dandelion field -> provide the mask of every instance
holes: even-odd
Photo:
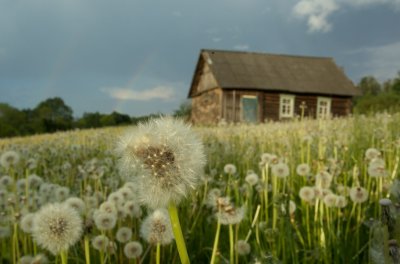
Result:
[[[400,151],[400,114],[380,114],[372,117],[359,116],[325,120],[298,120],[289,122],[254,125],[233,125],[191,128],[204,144],[205,164],[196,187],[190,191],[179,189],[185,196],[176,206],[190,263],[398,263],[400,259],[400,215],[399,211],[400,197],[399,167]],[[153,208],[163,203],[163,194],[132,181],[129,174],[121,170],[121,160],[116,150],[119,137],[125,133],[125,128],[94,129],[0,140],[0,263],[180,263],[181,259],[173,233],[167,210]],[[177,158],[168,153],[177,150],[165,147],[160,152],[150,149],[134,152],[147,158],[161,154],[168,163],[163,164],[153,163],[153,172],[160,172],[165,166],[191,173],[190,166],[197,166],[195,160],[185,166],[173,165]],[[140,203],[145,195],[149,195],[152,207],[144,206]],[[191,150],[183,150],[184,155],[190,155]],[[168,175],[162,175],[157,177],[164,180]]]

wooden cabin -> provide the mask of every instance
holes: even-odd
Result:
[[[192,108],[191,121],[195,124],[215,124],[222,121],[229,122],[263,122],[267,120],[283,120],[303,115],[318,118],[330,116],[345,116],[352,112],[352,98],[360,93],[343,71],[337,66],[332,58],[267,54],[263,53],[213,50],[201,50],[192,81],[188,97],[192,99]]]

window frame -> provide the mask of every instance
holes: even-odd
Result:
[[[328,97],[317,97],[317,108],[316,110],[317,118],[326,118],[330,116],[331,116],[332,100],[332,98]],[[322,109],[320,104],[323,102],[327,102],[326,113],[321,113],[320,109],[321,110]]]
[[[293,118],[294,116],[295,97],[295,95],[287,94],[280,94],[279,109],[279,118]],[[283,102],[285,99],[289,100],[289,113],[284,113],[283,111],[284,107]]]

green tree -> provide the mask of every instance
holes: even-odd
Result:
[[[376,95],[380,93],[382,91],[380,83],[372,76],[364,76],[360,81],[358,85],[362,93],[362,95]]]
[[[182,103],[181,103],[178,109],[174,111],[174,112],[173,116],[176,117],[182,118],[186,120],[188,120],[190,119],[191,111],[191,105],[190,101],[186,101]]]
[[[66,130],[72,128],[73,114],[72,108],[65,104],[63,100],[58,97],[50,98],[42,102],[33,110],[34,114],[34,122],[40,124],[42,132],[54,132],[60,130]]]
[[[0,137],[8,137],[27,134],[27,132],[24,127],[24,124],[26,124],[26,118],[24,112],[19,111],[18,109],[13,107],[8,104],[2,103],[0,103]]]

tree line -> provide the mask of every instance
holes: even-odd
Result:
[[[20,110],[6,103],[0,103],[0,137],[5,137],[20,136],[44,133],[49,133],[74,129],[95,128],[110,126],[133,125],[155,116],[159,116],[161,114],[152,114],[144,116],[134,117],[114,111],[109,114],[105,114],[97,112],[90,112],[84,113],[80,118],[74,118],[72,108],[65,103],[62,98],[56,97],[47,99],[41,102],[34,109],[24,109]],[[188,113],[189,105],[183,102],[179,109],[175,110],[174,116],[186,117]]]
[[[400,112],[400,70],[395,78],[387,80],[381,83],[373,76],[369,75],[362,78],[361,79],[357,86],[358,86],[362,94],[361,96],[355,98],[354,103],[354,113],[359,114],[369,114],[386,111],[389,112]]]

